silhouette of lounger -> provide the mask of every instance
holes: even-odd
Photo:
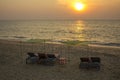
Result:
[[[84,57],[80,58],[81,62],[80,63],[79,68],[87,68],[85,69],[89,68],[89,65],[90,61],[89,57]]]
[[[54,54],[49,54],[43,53],[39,53],[36,55],[35,53],[29,52],[27,53],[28,57],[26,59],[26,64],[31,64],[38,63],[48,65],[52,65],[50,66],[54,65],[56,60],[59,56],[58,54],[57,56]]]
[[[91,57],[90,60],[91,58],[91,62],[89,66],[91,67],[89,68],[95,68],[99,70],[100,69],[101,59],[98,57]]]
[[[99,70],[100,68],[101,59],[98,57],[89,57],[91,58],[87,57],[83,57],[79,59],[81,60],[79,67],[79,68],[90,69],[91,68],[95,68]]]
[[[38,62],[38,56],[34,54],[36,53],[29,52],[27,53],[28,57],[26,59],[26,64],[30,63],[28,64],[33,63],[31,64],[36,63]]]
[[[54,54],[48,54],[42,53],[38,53],[39,62],[40,64],[49,65],[51,66],[54,65],[55,61],[56,58]]]

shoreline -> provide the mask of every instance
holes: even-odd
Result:
[[[119,51],[120,53],[120,47],[117,47],[113,46],[115,47],[111,46],[98,45],[92,44],[88,44],[88,46],[84,45],[79,45],[81,44],[77,45],[68,45],[60,43],[61,44],[56,43],[52,42],[54,43],[49,42],[43,43],[37,43],[27,42],[15,40],[10,40],[0,39],[0,43],[4,44],[8,44],[13,45],[11,44],[22,46],[20,47],[24,46],[28,46],[32,47],[37,46],[46,47],[47,45],[54,46],[61,46],[59,47],[63,46],[66,47],[64,46],[69,47],[70,46],[75,49],[76,48],[77,49],[78,48],[82,48],[84,50],[89,52],[90,51],[98,52],[103,53],[110,54],[115,55],[113,54],[118,55],[120,55]],[[116,53],[114,53],[115,50]]]
[[[80,41],[81,43],[83,42],[84,43],[84,42],[88,42],[87,44],[88,44],[89,46],[92,46],[92,47],[103,47],[103,48],[117,48],[117,49],[120,49],[120,46],[119,46],[120,44],[119,43],[89,43],[89,41]],[[9,41],[10,43],[15,43],[16,42],[16,43],[28,43],[29,44],[29,43],[36,43],[36,44],[43,43],[43,42],[39,42],[39,40],[42,40],[43,41],[43,40],[48,40],[48,39],[33,39],[33,42],[32,42],[31,38],[30,40],[16,40],[16,39],[0,39],[0,43],[1,41],[4,42],[5,41],[6,42],[6,41]],[[48,44],[62,44],[65,45],[65,43],[62,42],[67,42],[67,41],[56,41],[56,40],[54,41],[54,40],[51,40],[44,43],[48,43]],[[77,40],[74,40],[77,41]],[[37,40],[38,40],[38,41]],[[69,41],[69,40],[68,41]],[[70,40],[71,41],[71,40]],[[73,41],[73,40],[72,40]],[[36,41],[36,42],[35,42]],[[78,45],[79,45],[79,44]]]

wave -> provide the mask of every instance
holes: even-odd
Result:
[[[92,43],[90,44],[89,45],[89,46],[93,46],[100,47],[107,47],[116,48],[120,48],[120,43]]]
[[[27,38],[28,37],[20,36],[11,36],[15,38],[21,38],[19,39],[23,38]]]

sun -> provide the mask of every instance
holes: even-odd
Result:
[[[77,1],[74,5],[75,10],[81,11],[82,10],[86,7],[85,6],[83,3],[78,2]]]

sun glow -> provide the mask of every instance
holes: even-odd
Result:
[[[78,2],[77,1],[74,5],[75,10],[81,11],[82,10],[86,7],[85,6],[83,3]]]

